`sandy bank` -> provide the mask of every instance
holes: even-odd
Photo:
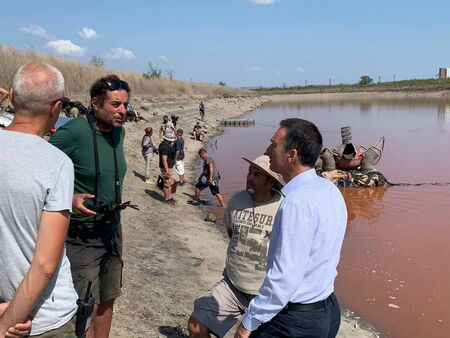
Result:
[[[203,145],[199,142],[191,139],[189,134],[198,117],[198,101],[190,99],[182,101],[139,103],[135,105],[149,122],[127,123],[125,144],[128,167],[123,198],[139,205],[140,211],[128,209],[123,213],[124,235],[124,257],[123,295],[117,300],[111,337],[187,337],[186,323],[192,309],[194,299],[218,281],[224,266],[227,238],[222,229],[214,224],[203,221],[206,210],[185,204],[193,192],[193,184],[196,177],[197,150]],[[169,206],[162,203],[161,193],[155,185],[143,183],[144,164],[140,151],[140,143],[144,127],[151,126],[156,131],[153,138],[155,145],[160,143],[157,131],[164,114],[172,114],[179,115],[178,126],[185,130],[186,150],[186,176],[188,184],[178,188],[175,198],[178,203],[174,206]],[[259,106],[266,98],[251,97],[253,98],[234,98],[212,99],[205,102],[209,138],[221,131],[219,122],[222,118],[238,116]],[[342,316],[343,323],[338,337],[377,337],[372,331],[362,328],[365,324],[357,322],[351,312]],[[154,178],[156,182],[158,161],[156,156],[153,160]]]

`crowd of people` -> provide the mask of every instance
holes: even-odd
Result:
[[[16,71],[9,96],[15,110],[14,120],[0,135],[3,162],[0,166],[0,238],[5,239],[0,245],[0,337],[109,337],[115,300],[122,294],[123,246],[121,213],[130,203],[122,201],[123,181],[127,168],[123,144],[125,136],[124,124],[132,91],[127,82],[113,74],[97,79],[90,88],[90,103],[85,113],[79,114],[57,130],[47,142],[42,138],[54,125],[62,110],[64,101],[64,78],[59,70],[47,64],[26,64]],[[190,204],[199,205],[201,192],[208,187],[225,211],[224,218],[230,240],[222,279],[208,291],[197,298],[187,325],[190,337],[223,337],[238,323],[235,337],[336,337],[340,323],[340,307],[334,292],[334,283],[347,221],[347,211],[342,195],[332,183],[316,175],[314,167],[322,148],[322,136],[314,123],[296,118],[281,120],[265,153],[253,160],[242,157],[249,164],[245,189],[233,195],[226,206],[219,189],[220,174],[215,163],[204,147],[197,151],[204,167],[195,184],[195,194]],[[185,147],[183,128],[176,129],[169,116],[164,116],[159,132],[161,142],[157,148],[152,141],[153,129],[147,126],[141,144],[145,165],[145,182],[152,183],[151,165],[153,155],[158,154],[164,203],[175,204],[176,185],[185,185]],[[205,110],[203,102],[199,106],[200,117],[203,122]]]

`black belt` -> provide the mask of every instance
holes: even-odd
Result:
[[[304,304],[300,303],[294,303],[290,302],[286,305],[286,309],[289,311],[301,311],[303,312],[316,310],[326,308],[326,306],[332,304],[330,303],[334,303],[332,296],[334,296],[333,292],[331,295],[324,300],[311,303]]]

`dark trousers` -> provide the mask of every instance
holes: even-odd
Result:
[[[291,310],[287,306],[268,322],[261,325],[256,331],[252,332],[250,337],[267,338],[297,337],[298,338],[333,338],[337,335],[340,325],[340,310],[338,300],[332,293],[330,302],[324,302],[323,308],[307,311],[302,311],[297,309]]]

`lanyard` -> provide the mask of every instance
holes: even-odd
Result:
[[[97,206],[98,202],[97,198],[100,185],[100,176],[101,176],[98,157],[99,159],[97,140],[96,129],[97,121],[95,117],[91,108],[89,106],[89,110],[87,116],[87,120],[92,131],[93,135],[94,156],[95,164],[95,171],[94,194],[94,204]],[[115,201],[118,206],[121,202],[120,185],[120,180],[119,176],[117,159],[116,148],[114,140],[114,132],[112,131],[112,137],[114,160],[115,182],[114,181],[115,195]]]

